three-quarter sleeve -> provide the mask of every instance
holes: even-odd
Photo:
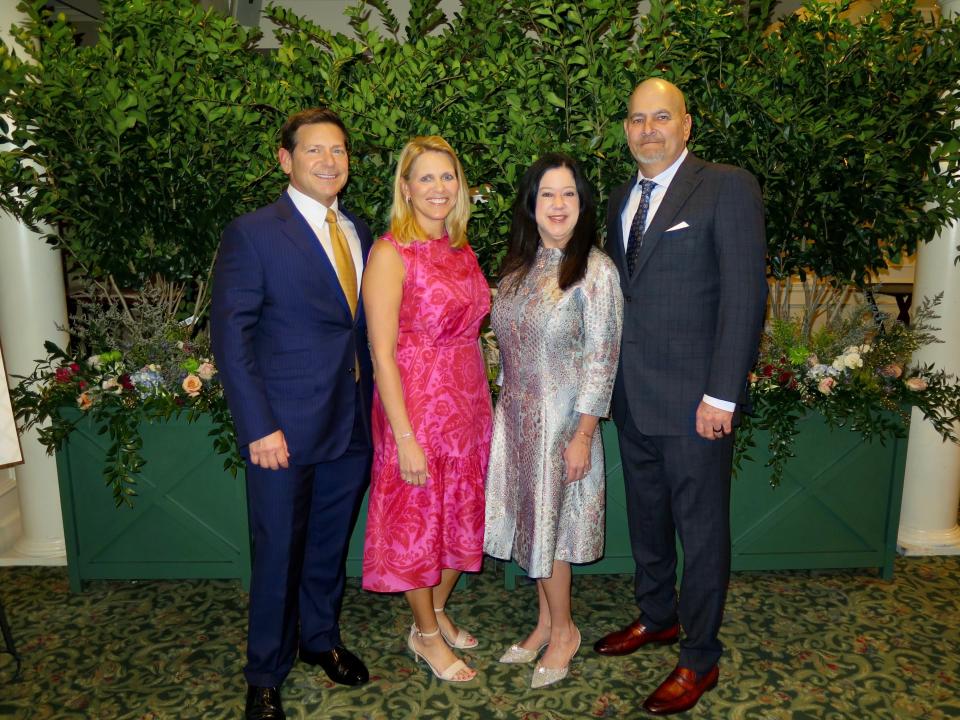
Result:
[[[618,273],[611,259],[596,249],[590,256],[586,275],[581,285],[584,339],[581,371],[575,409],[582,414],[604,417],[608,415],[619,358],[623,311],[623,300]]]

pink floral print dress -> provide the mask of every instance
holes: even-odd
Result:
[[[377,390],[374,394],[372,418],[374,453],[364,552],[362,587],[372,591],[393,592],[437,585],[443,568],[478,571],[482,564],[484,516],[484,481],[488,460],[492,421],[492,409],[478,337],[481,325],[490,308],[490,291],[470,246],[453,250],[447,237],[401,245],[388,233],[383,237],[398,250],[405,267],[396,354],[407,412],[416,438],[427,456],[428,481],[422,486],[407,485],[400,476],[396,443]]]

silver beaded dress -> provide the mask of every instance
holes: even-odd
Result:
[[[562,292],[557,282],[562,250],[539,247],[533,267],[516,291],[498,292],[491,313],[491,325],[499,343],[502,368],[502,389],[495,410],[486,489],[484,552],[499,559],[513,559],[533,578],[551,577],[554,559],[580,564],[598,559],[603,553],[605,496],[603,452],[598,429],[592,441],[591,468],[582,480],[567,484],[563,452],[574,435],[581,413],[603,417],[608,414],[619,354],[623,306],[618,274],[612,261],[598,248],[591,251],[585,278]]]

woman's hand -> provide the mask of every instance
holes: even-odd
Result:
[[[564,451],[563,456],[567,472],[566,483],[569,484],[581,480],[591,468],[590,462],[592,439],[579,432],[577,432]]]
[[[421,486],[427,482],[427,465],[425,453],[413,435],[397,440],[398,459],[401,477],[408,485]]]

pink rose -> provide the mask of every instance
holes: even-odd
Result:
[[[827,395],[831,393],[836,384],[836,380],[831,377],[823,377],[819,382],[817,388],[822,394]]]
[[[202,380],[196,375],[192,374],[188,374],[184,379],[181,386],[188,396],[195,397],[199,395],[202,388]]]
[[[916,391],[917,392],[926,390],[928,386],[927,381],[920,377],[911,377],[905,381],[906,387],[912,391]]]
[[[881,376],[895,379],[901,377],[903,370],[901,366],[895,363],[891,363],[880,368],[878,371]]]
[[[217,372],[215,366],[210,361],[204,361],[199,366],[197,370],[197,375],[204,381],[209,382]]]

